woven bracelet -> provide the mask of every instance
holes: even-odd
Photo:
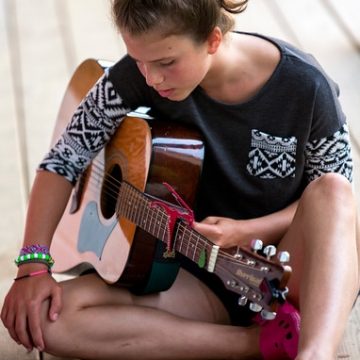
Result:
[[[23,255],[35,253],[49,254],[49,249],[47,246],[38,244],[32,244],[34,245],[29,245],[22,248],[19,255]]]

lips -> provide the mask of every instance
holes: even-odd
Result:
[[[160,96],[164,97],[168,97],[173,93],[174,89],[170,89],[162,90],[156,89]]]

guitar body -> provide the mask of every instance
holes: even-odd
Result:
[[[55,260],[54,272],[79,275],[89,270],[96,271],[103,280],[109,283],[124,286],[139,294],[162,291],[168,289],[176,278],[179,266],[173,254],[178,253],[188,258],[206,271],[213,273],[220,278],[226,289],[239,295],[239,305],[249,302],[253,311],[261,311],[267,319],[274,316],[278,304],[285,301],[288,290],[286,286],[291,273],[291,267],[273,257],[273,249],[264,250],[265,257],[258,253],[259,245],[254,249],[238,247],[224,250],[193,229],[191,225],[191,216],[183,203],[180,207],[166,183],[176,191],[189,207],[193,207],[204,155],[204,145],[198,133],[189,128],[162,121],[129,116],[124,118],[111,140],[95,158],[74,187],[66,208],[53,237],[51,252]],[[85,95],[104,72],[104,67],[109,65],[93,60],[86,60],[78,68],[71,79],[60,109],[53,138],[55,142]],[[289,258],[289,254],[283,253],[281,259]]]
[[[109,144],[100,152],[80,179],[73,191],[63,216],[55,232],[50,252],[55,259],[54,272],[80,274],[89,269],[94,269],[106,282],[128,287],[137,292],[143,293],[166,290],[171,285],[177,275],[178,263],[172,259],[165,259],[162,255],[164,250],[164,244],[148,233],[142,230],[124,217],[116,215],[120,200],[118,195],[122,180],[126,181],[140,191],[164,200],[174,203],[174,199],[169,193],[163,182],[169,183],[191,207],[194,201],[204,154],[204,146],[198,133],[188,128],[164,122],[134,117],[126,117],[120,125]],[[55,130],[54,140],[58,137],[78,105],[92,86],[103,73],[103,67],[96,60],[87,60],[79,66],[70,82],[62,103]]]

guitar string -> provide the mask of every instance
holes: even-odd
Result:
[[[103,166],[104,164],[98,160],[92,163],[94,168],[93,173],[99,178],[103,178]],[[104,177],[104,183],[109,183],[107,184],[118,186],[120,191],[122,184],[116,177],[110,175]],[[161,209],[157,208],[156,210],[150,209],[150,216],[151,220],[158,219],[158,212],[161,212],[160,216],[168,217],[165,211]],[[198,242],[203,247],[212,246],[208,240],[196,233]],[[113,200],[117,200],[118,193],[115,191],[108,192],[109,187],[106,187],[107,193]],[[165,224],[161,220],[160,225],[160,231],[165,232],[167,229],[167,224]],[[93,188],[99,189],[98,185],[98,180],[96,177],[91,185],[95,185]],[[230,254],[224,253],[223,257],[227,257],[227,258],[232,260],[234,258]],[[190,232],[188,228],[184,227],[185,231]],[[149,208],[149,205],[147,204],[146,208]],[[140,199],[146,201],[148,199]],[[195,232],[192,228],[191,232]],[[180,228],[183,227],[180,223]],[[182,243],[184,244],[184,240]]]
[[[94,180],[90,175],[89,183],[93,189],[100,191],[98,184],[98,178],[104,178],[103,184],[110,185],[111,192],[108,187],[105,186],[107,195],[114,200],[117,200],[118,196],[118,192],[112,189],[113,186],[117,186],[120,192],[122,181],[111,175],[103,176],[104,163],[99,160],[94,160],[92,163],[92,174],[96,175]],[[162,242],[166,236],[167,238],[166,230],[167,232],[167,222],[161,221],[159,223],[159,216],[168,220],[168,216],[163,208],[156,208],[152,209],[149,205],[150,201],[143,195],[134,201],[142,201],[146,203],[145,207],[149,212],[148,216],[152,221],[157,220],[157,224],[159,228],[158,234],[162,231]],[[202,251],[203,248],[210,247],[213,245],[211,242],[191,228],[190,229],[181,222],[179,225],[179,230],[183,229],[183,232],[187,232],[189,237],[196,237],[197,242],[201,247],[196,246],[195,254]],[[234,264],[238,264],[239,260],[234,258],[234,256],[220,250],[218,256],[223,259],[230,261]],[[188,246],[194,244],[189,241],[182,239],[182,246]],[[83,178],[80,180],[83,185],[86,180],[87,179]],[[245,262],[240,262],[243,266],[249,266]],[[178,240],[174,239],[174,243]],[[117,214],[118,217],[121,214]],[[133,218],[134,216],[129,215]]]
[[[260,302],[263,298],[261,291],[259,291],[259,286],[255,286],[250,284],[244,279],[239,279],[239,276],[233,275],[232,274],[228,266],[223,265],[223,262],[216,261],[215,263],[214,274],[221,278],[224,283],[230,281],[228,282],[237,281],[237,288],[227,288],[231,291],[238,294],[246,296],[250,300]],[[227,264],[240,265],[244,268],[251,268],[251,270],[256,270],[256,268],[239,260],[234,258],[231,254],[226,253],[219,249],[218,257],[216,258],[225,260]],[[185,246],[192,245],[192,243],[188,241],[182,237],[182,242],[185,243]],[[197,248],[194,250],[200,259],[200,254],[203,249]],[[186,226],[180,226],[184,232],[189,232]],[[258,282],[261,283],[264,276],[261,272],[261,277]],[[207,242],[207,247],[211,247],[211,243]],[[245,286],[247,288],[242,288],[241,286]],[[260,304],[263,306],[266,304],[262,303]],[[201,234],[198,235],[201,237]]]
[[[211,248],[213,244],[200,234],[189,228],[182,223],[180,223],[178,229],[178,233],[182,231],[181,241],[180,247],[186,247],[186,255],[189,251],[189,244],[193,253],[192,255],[193,260],[200,257],[200,255],[204,248]],[[91,175],[89,179],[89,183],[93,189],[100,191],[98,184],[98,178],[104,178],[103,185],[105,187],[107,195],[114,199],[112,200],[117,200],[122,184],[123,183],[113,176],[109,175],[103,177],[103,163],[97,161],[92,163],[92,172],[95,176],[95,180]],[[162,217],[167,217],[167,215],[161,208],[156,210],[149,207],[149,200],[139,194],[138,199],[132,199],[135,201],[145,202],[146,206],[142,207],[147,209],[149,213],[150,220],[158,219],[160,211]],[[243,266],[249,267],[249,265],[236,259],[231,255],[220,250],[218,254],[218,259],[223,259],[230,263],[237,265],[241,264]],[[246,283],[245,284],[248,288],[247,293],[236,291],[236,289],[228,289],[234,292],[243,295],[254,300],[253,296],[259,294],[253,287]],[[221,264],[221,262],[216,261],[215,268],[218,273],[221,272],[226,275],[229,271],[228,268]],[[160,222],[160,231],[163,233],[162,238],[163,242],[167,228],[166,223]],[[195,238],[196,242],[195,251],[192,247],[193,243],[187,239]],[[87,180],[83,177],[81,180],[83,184]],[[175,236],[174,245],[178,240]],[[118,190],[112,190],[116,186]],[[186,233],[188,237],[183,238]],[[111,185],[107,188],[106,185]],[[257,298],[258,301],[262,299]]]
[[[123,183],[113,176],[111,175],[103,176],[103,165],[104,165],[101,161],[97,160],[93,162],[92,175],[96,176],[90,176],[89,183],[92,187],[92,188],[100,193],[100,190],[98,184],[98,179],[104,178],[103,184],[105,189],[105,194],[109,196],[113,200],[117,201]],[[165,241],[167,229],[167,223],[168,217],[165,211],[161,208],[151,208],[149,200],[135,188],[133,189],[139,193],[137,197],[132,197],[131,201],[136,202],[135,206],[139,205],[143,210],[139,209],[142,213],[147,210],[147,218],[151,220],[152,222],[156,221],[158,226],[157,235],[161,241]],[[134,212],[130,210],[129,216],[129,220],[137,219],[138,218]],[[119,209],[121,209],[123,204],[122,203],[116,208],[116,212],[118,218],[120,216]],[[112,190],[115,186],[119,189]],[[141,203],[145,203],[146,206],[142,206]],[[164,216],[166,219],[165,223],[163,220]],[[87,179],[81,179],[83,182]],[[128,185],[132,188],[134,186]],[[124,201],[128,200],[126,198]],[[146,225],[145,228],[146,231]]]
[[[232,264],[240,264],[244,266],[249,267],[255,268],[256,262],[252,265],[249,264],[246,259],[242,259],[236,258],[231,254],[221,249],[220,248],[218,255],[219,259],[223,259]],[[200,243],[204,246],[195,248],[196,255],[200,258],[203,249],[211,248],[213,244],[199,233],[196,233],[196,237],[200,239]],[[186,247],[192,247],[193,243],[187,240],[190,237],[195,237],[191,234],[195,231],[190,229],[186,226],[179,224],[179,231],[181,231],[189,233],[188,237],[183,238],[184,234],[181,238],[182,245]]]
[[[85,177],[79,180],[80,182],[80,186],[83,186],[87,180],[92,189],[96,191],[100,194],[101,188],[97,185],[99,184],[98,180],[102,178],[104,179],[103,184],[105,194],[110,198],[108,202],[112,200],[117,201],[121,188],[121,186],[124,184],[112,175],[103,176],[103,163],[99,160],[95,160],[92,164],[92,174],[96,176],[90,176],[89,180]],[[151,209],[147,203],[145,208],[150,208],[152,215],[152,219],[154,219],[154,214],[162,216],[167,216],[165,210],[158,208]],[[136,202],[143,201],[149,203],[149,200],[144,196],[140,199],[134,199]],[[166,230],[167,226],[166,223],[162,228],[162,230]],[[112,189],[117,186],[116,190]],[[157,217],[155,215],[155,220]]]
[[[233,264],[240,264],[244,266],[249,267],[261,271],[261,268],[268,268],[268,272],[270,272],[272,268],[269,264],[261,262],[261,259],[249,260],[249,255],[245,254],[240,254],[241,250],[237,248],[237,253],[243,257],[241,258],[236,258],[236,254],[231,254],[227,252],[220,248],[218,255],[218,257],[227,261]],[[200,242],[206,246],[203,247],[211,247],[213,244],[202,235],[198,233],[194,230],[183,224],[179,224],[179,231],[181,231],[188,234],[182,242],[185,243],[185,246],[193,245],[192,241],[186,241],[187,238],[196,236],[202,241]],[[198,248],[199,251],[201,254],[202,248]]]
[[[240,264],[245,266],[249,266],[249,264],[248,264],[242,260],[234,258],[234,255],[232,255],[220,249],[218,255],[218,257],[232,263],[233,264]],[[212,245],[203,241],[203,247],[198,247],[195,251],[198,256],[198,259],[201,255],[201,253],[204,249],[208,249],[210,251],[212,250],[207,248],[211,248]],[[190,247],[193,243],[190,241],[184,240],[183,245]]]

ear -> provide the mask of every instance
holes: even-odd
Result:
[[[219,47],[220,43],[221,44],[223,36],[221,30],[217,25],[210,34],[207,40],[208,46],[208,53],[211,55],[215,53]]]

